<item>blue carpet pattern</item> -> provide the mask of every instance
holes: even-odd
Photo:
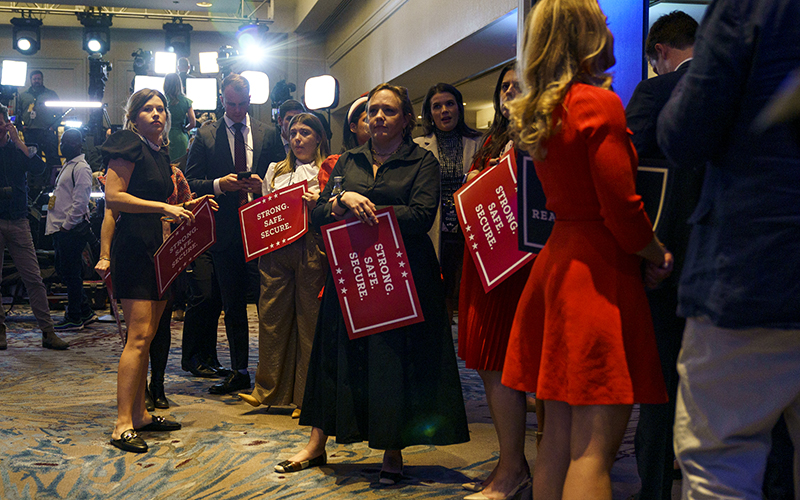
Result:
[[[273,465],[297,452],[307,441],[309,431],[290,418],[291,408],[251,408],[234,396],[211,396],[206,390],[215,380],[194,378],[180,370],[180,343],[182,323],[172,322],[172,346],[165,385],[172,408],[155,412],[181,421],[184,429],[170,433],[142,433],[151,450],[141,455],[121,452],[108,443],[116,412],[116,369],[122,346],[113,323],[96,323],[80,331],[61,335],[72,344],[67,352],[41,349],[41,337],[28,307],[16,306],[7,320],[9,349],[0,353],[0,499],[26,499],[314,499],[377,498],[430,499],[462,498],[466,493],[460,483],[487,476],[497,460],[496,441],[479,376],[459,365],[472,438],[470,443],[447,447],[417,446],[403,450],[409,481],[387,488],[377,483],[382,453],[363,444],[338,445],[331,439],[328,445],[329,465],[292,474],[274,474]],[[613,471],[614,498],[625,499],[638,488],[633,449],[633,430],[638,415],[636,409]],[[257,361],[257,329],[255,308],[250,306],[251,376]],[[535,457],[535,417],[529,413],[525,451],[532,465]],[[229,361],[223,326],[220,322],[219,353],[223,365]]]

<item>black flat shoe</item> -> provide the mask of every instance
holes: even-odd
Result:
[[[159,416],[152,416],[152,422],[135,430],[138,432],[157,431],[171,431],[178,430],[182,428],[182,426],[179,422],[167,420],[166,418]]]
[[[287,460],[280,463],[274,466],[275,472],[282,473],[286,473],[297,472],[311,467],[315,467],[325,465],[327,462],[327,452],[322,452],[324,453],[312,459],[300,462],[295,462]]]
[[[379,483],[385,485],[393,485],[405,479],[409,479],[402,472],[398,473],[381,470],[379,474]]]
[[[243,374],[236,371],[225,378],[223,382],[214,385],[209,388],[209,393],[218,395],[227,394],[234,392],[238,392],[244,389],[250,389],[251,385],[249,374]]]
[[[119,439],[111,439],[110,441],[112,445],[124,451],[138,453],[143,453],[148,451],[148,444],[140,437],[139,437],[135,430],[129,429],[122,433]]]

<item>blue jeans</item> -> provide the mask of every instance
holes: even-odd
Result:
[[[82,252],[86,245],[86,239],[75,231],[60,231],[53,234],[55,254],[55,264],[56,270],[62,282],[67,288],[68,302],[64,318],[77,322],[92,312],[91,306],[83,288],[83,282],[81,274],[82,268]]]

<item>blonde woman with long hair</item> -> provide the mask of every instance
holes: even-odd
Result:
[[[605,71],[614,64],[613,37],[596,0],[539,0],[527,21],[521,72],[526,89],[521,97],[509,103],[517,146],[530,152],[547,198],[547,208],[557,214],[549,241],[536,259],[517,308],[503,368],[503,384],[519,391],[535,392],[544,403],[547,422],[534,469],[534,499],[611,499],[610,471],[634,403],[662,403],[667,400],[640,268],[642,257],[646,262],[645,282],[653,286],[671,272],[672,256],[657,241],[634,184],[638,159],[628,136],[622,102],[610,89],[611,76]]]

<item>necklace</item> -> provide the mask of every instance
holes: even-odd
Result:
[[[373,157],[373,161],[379,169],[387,159],[398,151],[403,144],[403,142],[399,142],[401,143],[391,152],[386,154],[381,154],[376,151],[374,147],[371,146],[371,152]],[[382,157],[386,159],[382,160],[379,160],[378,157]]]

